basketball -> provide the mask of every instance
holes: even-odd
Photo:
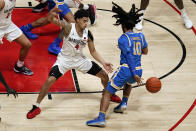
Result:
[[[156,77],[150,77],[146,82],[146,88],[148,91],[152,93],[156,93],[156,92],[160,91],[162,85],[160,80]]]

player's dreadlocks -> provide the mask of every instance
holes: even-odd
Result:
[[[113,2],[112,1],[113,6],[112,8],[112,12],[117,13],[111,17],[115,17],[117,20],[115,24],[114,25],[116,26],[121,25],[127,29],[131,29],[132,30],[139,21],[140,23],[140,21],[139,17],[143,15],[142,13],[140,14],[137,12],[141,11],[135,7],[135,4],[132,4],[132,7],[130,11],[129,12],[125,12],[120,6]]]

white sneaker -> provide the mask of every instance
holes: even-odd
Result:
[[[185,26],[187,29],[191,29],[193,25],[192,22],[188,17],[189,16],[182,16],[182,18],[184,22]]]
[[[135,25],[135,29],[139,31],[142,30],[143,26],[142,25],[142,20]]]

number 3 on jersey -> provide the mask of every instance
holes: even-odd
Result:
[[[133,52],[134,55],[141,55],[141,43],[138,41],[134,41],[134,45]]]

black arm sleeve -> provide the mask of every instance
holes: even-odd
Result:
[[[94,39],[92,34],[88,29],[88,36],[93,42],[94,40]]]

